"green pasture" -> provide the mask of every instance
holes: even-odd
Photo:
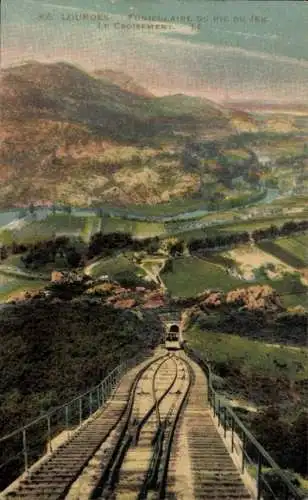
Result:
[[[293,216],[295,215],[285,216],[261,217],[254,219],[243,221],[232,221],[208,226],[198,229],[193,229],[193,222],[192,225],[192,229],[186,229],[181,232],[181,225],[183,228],[184,224],[179,222],[175,225],[169,225],[168,232],[168,236],[172,236],[172,227],[174,227],[174,233],[178,238],[188,242],[193,239],[200,239],[220,233],[224,233],[245,232],[243,231],[251,232],[258,229],[262,229],[270,227],[272,225],[281,226],[286,222],[291,220],[298,221],[302,220],[308,217],[308,213],[303,213],[299,216]],[[221,216],[217,214],[215,218],[221,220]],[[186,228],[189,223],[186,220],[185,224]],[[206,218],[203,219],[206,223]]]
[[[301,195],[303,196],[293,196],[285,198],[280,199],[280,198],[277,199],[272,201],[271,205],[277,207],[286,208],[290,208],[307,207],[308,203],[308,196]]]
[[[135,237],[144,238],[157,236],[165,233],[164,223],[160,222],[154,222],[142,221],[127,219],[119,217],[103,217],[101,224],[101,231],[106,234],[106,233],[117,232],[124,232],[131,233]]]
[[[268,241],[260,242],[257,246],[266,252],[271,254],[287,264],[297,269],[303,268],[307,266],[307,254],[308,236],[289,236],[291,237],[280,238],[273,241]]]
[[[218,363],[231,361],[238,361],[243,372],[247,371],[276,376],[282,375],[279,366],[284,365],[284,373],[292,380],[305,380],[308,376],[308,348],[294,348],[282,345],[276,345],[266,344],[261,341],[252,340],[239,336],[226,333],[220,333],[200,330],[196,325],[185,332],[185,337],[190,345],[199,352],[212,363]]]
[[[101,217],[90,216],[86,218],[85,219],[84,225],[80,233],[80,236],[84,242],[88,243],[90,240],[92,235],[101,230]]]
[[[173,271],[166,272],[160,275],[171,295],[181,297],[190,297],[202,292],[206,289],[218,289],[226,292],[236,288],[244,288],[256,285],[268,285],[275,289],[280,295],[282,303],[286,308],[301,306],[307,309],[307,296],[308,288],[301,283],[299,274],[286,274],[281,279],[270,280],[261,273],[259,278],[255,281],[244,281],[236,278],[228,274],[227,267],[236,267],[236,264],[231,259],[226,257],[221,253],[210,253],[203,259],[196,257],[184,257],[173,259]]]
[[[33,279],[27,279],[4,274],[0,273],[0,301],[4,302],[10,298],[10,295],[14,293],[35,290],[42,288],[46,285],[46,281]]]
[[[142,276],[146,273],[139,267],[133,263],[131,254],[120,254],[110,258],[102,258],[93,263],[88,271],[90,275],[94,277],[98,277],[103,274],[107,274],[110,278],[114,278],[117,274],[125,271],[137,275]]]
[[[79,235],[85,224],[87,217],[82,217],[65,214],[56,214],[48,216],[46,219],[39,221],[32,221],[18,229],[10,231],[11,237],[16,243],[29,244],[50,239],[58,235]],[[8,238],[7,230],[4,230],[4,239],[7,240]],[[0,232],[0,242],[2,242],[2,232]]]
[[[234,222],[230,224],[224,224],[215,226],[215,229],[219,231],[232,232],[248,231],[252,231],[268,227],[272,225],[280,226],[289,221],[299,221],[303,220],[307,217],[308,213],[304,212],[299,215],[285,215],[269,217],[261,217],[254,219],[243,221]]]
[[[209,260],[205,260],[194,257],[184,257],[173,260],[173,272],[162,273],[162,278],[169,291],[173,296],[184,297],[193,296],[207,289],[219,289],[227,291],[240,286],[243,286],[243,282],[229,275],[225,269],[219,264]]]

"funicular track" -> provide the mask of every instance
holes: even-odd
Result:
[[[187,364],[177,356],[169,354],[156,365],[151,365],[152,373],[146,372],[139,380],[134,389],[129,404],[129,409],[122,432],[97,486],[93,492],[91,498],[107,499],[112,498],[132,498],[145,499],[151,491],[151,498],[163,498],[168,467],[171,444],[176,423],[190,389],[190,374]]]
[[[104,443],[108,443],[100,469],[100,473],[96,483],[91,486],[91,492],[85,498],[119,498],[125,493],[131,492],[131,498],[147,498],[148,491],[152,490],[159,499],[163,497],[171,445],[177,420],[189,393],[191,382],[191,369],[186,361],[173,354],[168,353],[154,358],[140,365],[123,378],[117,390],[102,413],[75,432],[71,439],[46,458],[40,465],[19,482],[17,488],[0,497],[5,499],[16,498],[32,500],[36,498],[45,499],[70,499],[70,490],[96,452]],[[139,455],[139,470],[131,471],[132,454],[135,458]]]
[[[38,499],[93,500],[97,499],[124,500],[160,499],[195,500],[250,500],[263,497],[262,493],[267,484],[261,480],[262,459],[266,460],[280,474],[287,493],[285,498],[299,500],[303,498],[285,478],[279,468],[254,439],[228,407],[215,404],[215,395],[208,375],[192,355],[185,350],[169,351],[158,349],[154,356],[131,369],[121,380],[106,405],[73,434],[71,438],[37,464],[0,496],[0,500],[9,498],[32,500]],[[254,444],[259,453],[259,481],[251,483],[245,474],[244,465],[248,457],[243,444],[247,438]],[[271,500],[280,500],[280,496],[271,495]],[[239,429],[234,429],[235,422],[239,422]],[[232,423],[226,418],[229,414]]]

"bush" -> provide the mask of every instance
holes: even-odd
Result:
[[[269,470],[271,471],[266,471],[263,475],[264,480],[262,486],[262,496],[263,500],[272,500],[274,494],[276,498],[285,498],[285,489],[280,476],[273,470]],[[300,488],[300,483],[296,476],[292,472],[285,470],[284,474],[287,478],[296,488]],[[270,492],[269,488],[271,489],[273,493]]]
[[[0,436],[5,434],[30,421],[51,405],[59,405],[95,385],[121,361],[146,351],[157,344],[162,334],[162,326],[156,315],[145,311],[139,317],[132,312],[114,308],[110,305],[104,305],[95,300],[83,297],[75,301],[67,302],[39,299],[8,308],[3,311],[0,318],[0,334],[1,338],[0,355],[1,376],[0,381]],[[0,490],[18,474],[18,466],[14,461],[13,468],[1,476]],[[0,451],[0,460],[7,456],[10,450],[3,447]],[[20,451],[20,439],[12,452]],[[40,435],[35,435],[36,440],[42,444]]]
[[[114,275],[114,280],[124,287],[130,287],[132,288],[137,286],[141,286],[149,288],[150,286],[148,282],[139,277],[131,271],[122,271]]]

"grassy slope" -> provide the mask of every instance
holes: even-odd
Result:
[[[16,296],[26,291],[36,290],[42,288],[46,286],[46,282],[45,281],[25,279],[17,277],[10,276],[4,275],[0,273],[0,302],[5,301]]]
[[[128,220],[123,218],[117,217],[109,217],[107,218],[103,218],[101,230],[105,233],[114,232],[119,231],[132,233],[131,234],[136,237],[149,237],[158,235],[164,233],[164,224],[157,222],[148,222],[133,220]]]
[[[182,297],[192,296],[208,288],[227,290],[240,286],[242,282],[228,275],[226,271],[219,265],[209,261],[199,259],[195,257],[185,257],[174,260],[173,265],[173,272],[164,273],[162,276],[163,281],[172,295]]]
[[[299,236],[288,237],[276,239],[271,249],[269,245],[269,251],[279,258],[285,262],[290,265],[299,268],[308,266],[308,253],[307,249],[308,243],[308,235],[301,235]],[[264,242],[263,245],[267,243],[269,242]]]
[[[236,288],[242,288],[257,284],[267,284],[276,289],[278,293],[282,294],[282,301],[285,307],[293,307],[299,305],[307,307],[306,287],[301,284],[297,276],[285,275],[282,279],[276,280],[270,280],[264,277],[260,277],[257,281],[251,282],[244,281],[233,277],[228,274],[226,270],[226,266],[230,265],[230,260],[225,259],[220,253],[209,254],[209,259],[200,259],[196,257],[184,257],[174,260],[173,265],[173,272],[164,273],[162,276],[163,281],[172,295],[180,297],[189,297],[201,292],[208,288],[219,289],[226,291]]]
[[[104,258],[100,259],[93,264],[90,268],[89,272],[93,277],[97,277],[103,274],[108,274],[109,278],[113,278],[119,273],[126,271],[139,275],[143,275],[144,273],[141,268],[135,265],[131,260],[131,256],[128,252],[126,255],[120,254],[116,256],[108,258]]]
[[[287,264],[297,269],[301,269],[307,265],[307,259],[305,256],[304,247],[300,244],[290,238],[283,238],[282,240],[268,241],[260,242],[257,246],[266,252],[271,254]]]
[[[86,217],[72,216],[65,214],[56,214],[54,215],[49,215],[46,219],[39,221],[32,221],[20,228],[12,231],[11,232],[13,239],[18,243],[22,243],[27,244],[39,241],[51,239],[56,235],[60,234],[75,235],[80,233],[83,228],[87,218]],[[0,233],[0,243],[1,241],[1,231]]]
[[[221,232],[225,233],[242,232],[246,231],[250,232],[259,229],[266,228],[272,225],[280,226],[286,222],[293,220],[302,220],[308,217],[307,211],[299,216],[292,215],[288,216],[286,215],[266,217],[260,217],[255,219],[244,221],[229,222],[206,227],[199,229],[194,229],[181,231],[181,222],[177,223],[176,236],[185,240],[186,241],[193,239],[203,238],[207,235],[217,234]],[[211,215],[209,220],[214,219],[218,220],[222,218],[220,213]],[[199,219],[207,223],[207,217]]]
[[[240,361],[243,370],[247,369],[261,373],[265,373],[270,376],[277,376],[281,375],[281,370],[277,363],[287,365],[285,372],[291,380],[302,380],[308,378],[308,349],[304,348],[298,349],[291,348],[284,346],[278,347],[261,342],[229,334],[200,331],[197,327],[193,327],[185,333],[185,337],[188,341],[190,345],[198,350],[212,362],[218,363],[233,360]],[[297,372],[297,363],[301,363],[302,369]]]
[[[105,233],[116,232],[128,232],[138,238],[149,237],[164,234],[165,232],[164,224],[159,222],[154,222],[131,220],[119,217],[100,217],[91,215],[87,216],[80,216],[64,214],[49,215],[46,219],[40,221],[33,221],[24,226],[19,229],[11,230],[0,230],[0,243],[9,244],[14,240],[19,243],[33,243],[37,241],[50,239],[55,235],[64,234],[76,236],[80,236],[83,240],[87,241],[93,233],[99,230]]]

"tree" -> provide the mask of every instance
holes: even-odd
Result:
[[[32,202],[29,206],[29,212],[32,218],[34,219],[36,216],[36,208]]]
[[[64,212],[70,215],[72,212],[72,207],[70,205],[66,205],[65,207],[64,205]]]
[[[170,237],[163,240],[161,245],[160,248],[161,251],[166,254],[175,255],[175,254],[179,248],[179,251],[182,247],[181,242],[175,237]]]
[[[27,213],[27,212],[25,208],[23,208],[19,211],[18,215],[18,218],[21,219],[25,217]]]
[[[68,266],[72,268],[75,268],[79,266],[82,258],[82,256],[79,252],[78,253],[74,247],[72,247],[68,249],[66,253],[66,258]]]
[[[110,254],[114,250],[123,248],[132,247],[133,243],[133,239],[129,233],[116,232],[107,234],[103,234],[102,232],[98,232],[91,236],[88,249],[88,257],[91,258],[103,252],[106,254]]]
[[[263,473],[263,477],[264,481],[262,481],[262,496],[263,500],[271,500],[274,498],[283,498],[285,495],[285,488],[280,476],[279,476],[275,470],[271,470]],[[287,478],[296,488],[300,488],[300,483],[296,476],[292,472],[285,470],[284,474]],[[272,497],[274,493],[275,497]]]
[[[98,208],[97,208],[95,212],[96,212],[97,217],[103,217],[104,213],[103,209],[100,207]]]
[[[292,449],[290,449],[290,464],[295,471],[302,474],[306,474],[308,469],[308,450],[307,439],[305,439],[305,435],[307,438],[308,422],[308,410],[302,410],[297,417],[292,426],[290,444],[291,442]]]
[[[4,245],[0,247],[0,261],[5,260],[8,256],[8,250],[6,246]]]

